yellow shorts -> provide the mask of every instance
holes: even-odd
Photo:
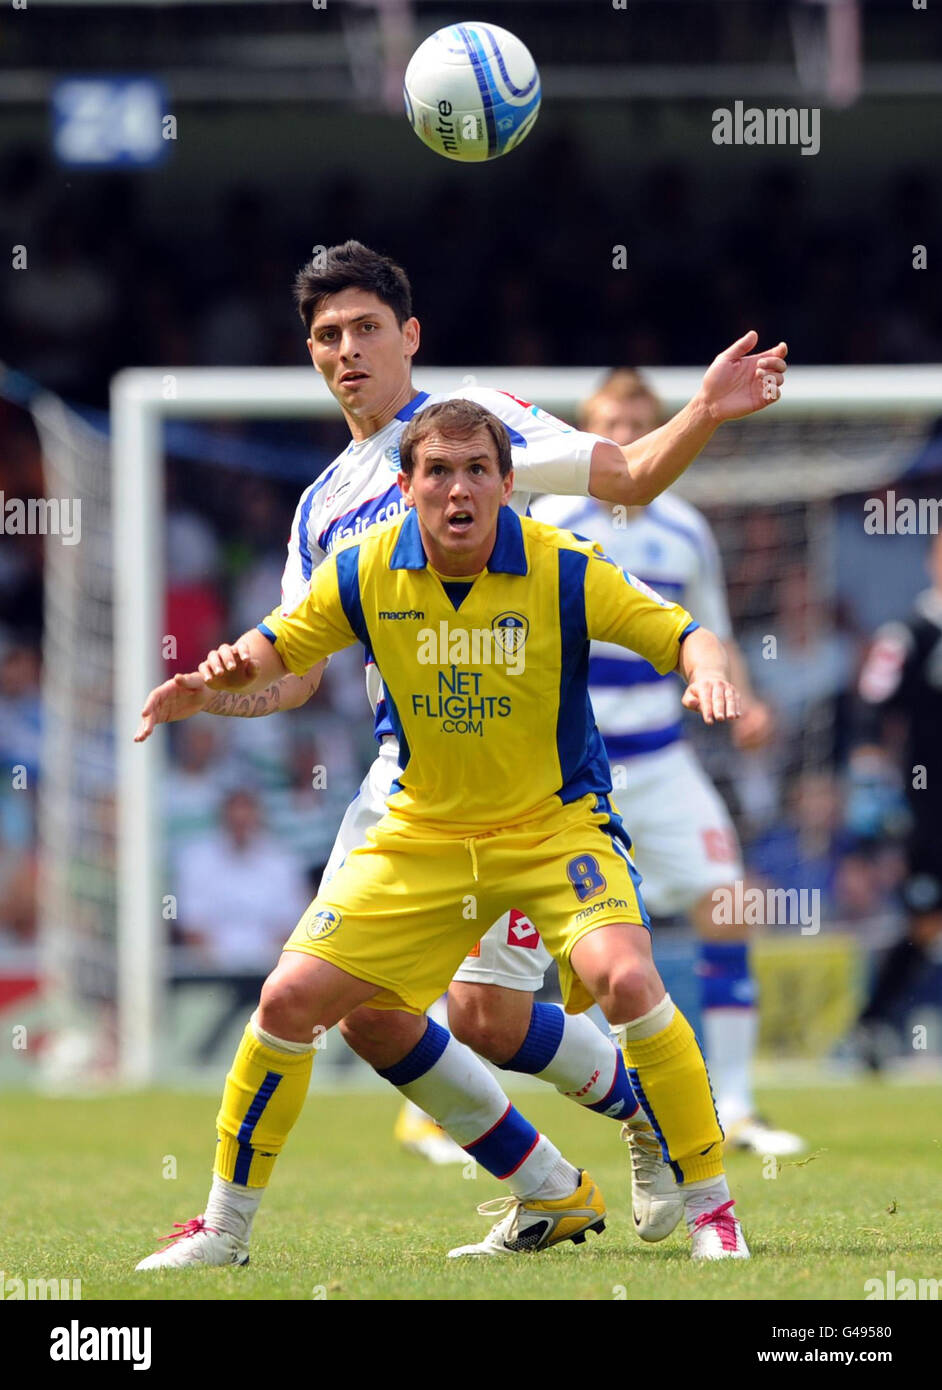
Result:
[[[367,833],[367,844],[354,849],[302,917],[284,948],[321,957],[352,975],[378,986],[370,1005],[423,1013],[448,987],[459,964],[489,926],[511,908],[526,913],[557,962],[566,1011],[577,1014],[592,1004],[592,997],[572,970],[569,956],[578,939],[595,928],[619,922],[651,926],[640,893],[640,876],[630,857],[630,843],[617,815],[595,810],[596,798],[590,795],[539,820],[462,839],[434,836],[390,813]]]

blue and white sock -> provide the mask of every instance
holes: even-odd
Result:
[[[579,1186],[579,1171],[566,1161],[553,1143],[538,1132],[512,1104],[493,1076],[477,1056],[430,1018],[424,1035],[415,1048],[393,1067],[377,1071],[407,1098],[427,1113],[477,1162],[518,1196],[550,1200],[567,1196]]]
[[[725,1130],[754,1113],[751,1076],[758,1031],[757,988],[749,963],[748,943],[744,942],[704,942],[699,943],[697,973],[700,979],[701,1005],[704,1046],[720,1122]]]
[[[518,1052],[500,1068],[533,1075],[550,1083],[565,1096],[587,1108],[614,1119],[625,1122],[638,1108],[638,1103],[631,1088],[621,1052],[594,1024],[586,1015],[568,1015],[558,1006],[534,1001],[527,1037]]]

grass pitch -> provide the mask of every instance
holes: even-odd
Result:
[[[399,1099],[393,1093],[311,1094],[256,1221],[250,1268],[135,1275],[132,1266],[156,1246],[156,1238],[203,1209],[213,1148],[214,1098],[164,1092],[89,1100],[52,1100],[20,1094],[6,1095],[5,1193],[2,1265],[7,1277],[81,1278],[83,1299],[354,1300],[863,1299],[868,1278],[942,1278],[942,1233],[938,1199],[942,1146],[942,1093],[938,1087],[858,1084],[773,1092],[773,1121],[808,1136],[811,1154],[775,1165],[756,1156],[729,1155],[728,1175],[754,1259],[702,1267],[691,1263],[682,1227],[663,1244],[644,1246],[630,1225],[626,1152],[613,1122],[584,1112],[547,1091],[520,1096],[521,1108],[600,1183],[610,1211],[606,1233],[538,1255],[485,1261],[447,1261],[448,1248],[483,1236],[491,1221],[476,1215],[475,1204],[500,1194],[499,1185],[481,1170],[473,1181],[457,1167],[437,1168],[398,1152],[390,1134]]]

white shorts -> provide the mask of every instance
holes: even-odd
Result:
[[[385,802],[390,793],[391,785],[400,772],[397,759],[398,749],[394,739],[388,738],[380,744],[377,757],[371,765],[357,793],[346,809],[317,891],[321,892],[350,852],[366,843],[366,831],[377,824],[386,813]]]
[[[642,876],[642,893],[646,907],[657,916],[688,911],[704,893],[732,884],[743,875],[739,842],[724,803],[689,746],[682,741],[627,762],[628,787],[615,789],[614,800],[633,843],[633,856]],[[538,926],[518,911],[505,914],[484,933],[473,954],[466,957],[453,978],[459,982],[496,985],[527,992],[540,990],[551,959],[539,936]],[[351,850],[365,842],[365,832],[385,814],[385,799],[399,771],[395,741],[382,743],[379,753],[344,816],[322,880],[325,884]]]
[[[662,916],[689,911],[702,896],[742,878],[743,868],[738,838],[725,804],[688,744],[682,741],[626,761],[627,787],[615,789],[614,798],[632,842],[634,860],[642,875],[643,899],[649,911]]]

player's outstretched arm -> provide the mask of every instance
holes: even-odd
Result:
[[[327,663],[322,660],[301,678],[290,673],[258,693],[215,692],[209,688],[199,672],[178,673],[150,692],[141,713],[141,723],[135,736],[137,742],[144,742],[159,724],[183,720],[201,712],[228,717],[261,717],[275,712],[292,710],[303,705],[317,690]]]
[[[673,483],[700,452],[720,424],[760,411],[778,400],[786,369],[787,345],[783,342],[764,352],[753,352],[759,337],[752,329],[715,358],[705,374],[699,393],[665,424],[623,448],[602,440],[593,447],[589,483],[590,494],[602,500],[625,505],[646,505]]]
[[[741,699],[738,691],[731,681],[727,655],[723,644],[715,634],[701,627],[688,635],[681,646],[677,670],[688,683],[681,703],[688,709],[700,711],[705,723],[710,724],[736,719],[741,715]]]
[[[142,712],[142,721],[135,735],[135,741],[144,742],[157,724],[184,719],[209,708],[216,698],[214,691],[223,696],[249,697],[256,691],[264,691],[289,676],[280,656],[271,643],[256,629],[250,629],[234,645],[224,644],[210,652],[195,672],[178,674],[150,693]],[[258,713],[270,712],[259,708]]]
[[[260,692],[253,694],[218,692],[210,696],[204,712],[227,717],[260,717],[279,711],[288,711],[304,705],[318,689],[327,664],[327,660],[322,660],[301,677],[289,673]]]

